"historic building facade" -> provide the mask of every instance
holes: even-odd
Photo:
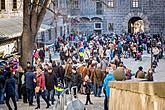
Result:
[[[108,34],[109,33],[115,33],[120,34],[124,32],[132,32],[130,33],[142,32],[154,34],[165,34],[165,0],[72,0],[72,5],[69,10],[71,10],[69,12],[71,16],[71,30],[82,32],[90,32],[95,31],[95,32]]]

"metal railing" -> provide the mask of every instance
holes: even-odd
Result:
[[[73,94],[75,99],[76,98],[77,98],[78,89],[77,86],[73,86],[70,91],[70,88],[63,89],[65,90],[61,93],[59,102],[61,109],[61,110],[65,110],[65,108],[67,105],[67,103],[72,101],[73,99]],[[66,94],[68,91],[68,95]],[[68,97],[67,98],[67,96],[68,96]],[[76,97],[75,98],[75,96],[76,96]]]

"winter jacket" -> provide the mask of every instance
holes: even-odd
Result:
[[[35,74],[31,71],[29,71],[25,73],[25,84],[26,88],[30,89],[34,89],[35,87],[34,79],[36,79],[36,78]]]
[[[57,87],[57,79],[55,75],[56,74],[51,73],[47,73],[46,75],[45,73],[45,81],[46,89],[48,90],[52,90],[54,87],[55,84]]]
[[[0,89],[4,88],[5,80],[5,78],[3,74],[1,72],[0,75]]]
[[[5,84],[4,91],[5,89],[6,96],[11,96],[15,95],[16,83],[13,77],[9,77],[11,78],[6,79]]]
[[[81,75],[77,73],[73,73],[71,74],[72,86],[79,86],[81,84],[82,80],[81,79]]]
[[[78,72],[82,77],[83,82],[84,80],[84,79],[88,71],[88,69],[84,66],[83,65],[79,67],[79,72]]]
[[[111,74],[107,74],[106,78],[105,76],[103,87],[106,92],[106,96],[109,97],[110,93],[110,89],[108,85],[109,81],[111,81],[115,80],[113,74],[109,73]]]
[[[59,68],[60,80],[64,80],[65,70],[62,66],[59,66]]]
[[[59,67],[54,65],[53,64],[53,69],[52,74],[53,72],[54,76],[55,74],[58,79],[60,76],[59,71]]]
[[[101,70],[101,69],[98,68],[94,70],[94,84],[99,85],[97,86],[102,86],[102,82],[103,82],[104,75]]]
[[[41,90],[45,90],[45,77],[44,73],[42,73],[36,76],[36,86],[41,88],[39,89]]]

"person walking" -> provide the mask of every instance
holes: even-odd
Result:
[[[17,110],[16,95],[16,91],[15,93],[16,87],[16,83],[13,77],[12,78],[12,73],[9,71],[7,71],[6,77],[8,78],[6,79],[4,88],[6,95],[6,104],[9,110],[13,110],[12,109],[9,102],[11,97],[12,100],[14,105],[14,110]]]
[[[82,79],[80,74],[77,72],[76,67],[73,67],[71,77],[72,82],[71,87],[77,86],[78,89],[81,85],[82,81],[81,79]],[[76,94],[77,96],[76,91],[74,88],[73,92],[74,90],[74,96],[76,99]]]
[[[4,87],[5,81],[4,72],[3,68],[4,68],[3,64],[0,64],[0,104],[4,104]]]
[[[49,66],[48,68],[48,72],[49,73],[45,74],[45,83],[48,94],[47,95],[47,100],[50,101],[50,96],[51,98],[52,105],[54,105],[54,99],[55,101],[54,97],[55,93],[54,86],[57,86],[57,79],[55,75],[55,74],[52,73],[52,67]]]
[[[46,109],[47,107],[48,109],[50,105],[49,102],[46,97],[45,92],[46,92],[45,89],[46,89],[45,86],[45,79],[44,72],[42,72],[42,68],[43,69],[41,65],[40,65],[36,67],[36,88],[35,89],[37,101],[37,107],[34,109],[40,109],[40,96],[42,96],[42,97],[46,103],[47,105]]]
[[[100,97],[102,89],[103,83],[104,74],[103,73],[101,70],[101,65],[99,64],[97,64],[97,67],[94,71],[94,94],[96,97]]]
[[[91,101],[91,100],[90,96],[92,87],[91,84],[91,80],[89,79],[87,79],[85,83],[85,91],[87,98],[86,96],[86,101],[85,105],[88,105],[88,101],[92,106],[93,104]]]
[[[29,106],[33,106],[33,101],[34,91],[36,79],[35,75],[33,71],[34,68],[31,66],[25,74],[25,84],[27,96],[29,104]]]

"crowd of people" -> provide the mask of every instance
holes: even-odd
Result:
[[[39,51],[35,49],[33,56],[33,62],[27,62],[27,68],[22,69],[17,61],[13,60],[8,63],[4,61],[0,63],[0,104],[4,104],[5,100],[8,108],[12,110],[8,100],[11,98],[14,104],[15,110],[17,110],[17,106],[16,101],[23,98],[23,103],[29,103],[29,106],[33,106],[33,99],[35,95],[36,97],[37,105],[36,109],[40,109],[40,97],[42,97],[46,103],[46,109],[53,105],[55,100],[54,96],[57,94],[59,96],[62,90],[66,88],[70,89],[76,85],[79,93],[87,95],[85,105],[93,104],[90,96],[92,93],[96,97],[101,97],[102,89],[105,94],[104,109],[108,110],[108,102],[109,92],[108,81],[117,80],[128,80],[132,78],[133,74],[131,71],[131,68],[126,67],[126,66],[122,61],[123,58],[128,58],[132,57],[136,60],[143,60],[142,55],[146,52],[148,53],[153,52],[154,59],[153,62],[153,68],[150,68],[147,72],[143,71],[143,67],[139,67],[135,75],[136,78],[145,78],[146,80],[153,81],[153,75],[154,69],[159,61],[159,59],[163,57],[163,41],[160,37],[156,36],[153,41],[149,36],[147,36],[142,33],[140,33],[133,35],[129,34],[117,35],[106,35],[98,36],[94,34],[84,34],[74,35],[72,34],[67,37],[59,38],[55,45],[55,50],[59,53],[60,57],[60,61],[53,61],[51,57],[51,52],[47,49],[44,48]],[[47,63],[44,62],[45,58],[45,51],[48,51],[49,55],[49,62]],[[75,97],[76,99],[76,92]]]

